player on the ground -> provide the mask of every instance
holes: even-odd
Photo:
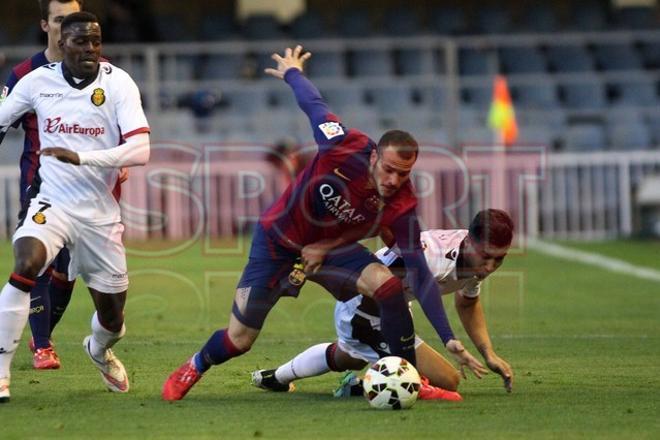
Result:
[[[501,375],[506,389],[511,392],[514,374],[508,363],[497,355],[491,342],[479,296],[481,282],[501,265],[509,249],[513,236],[513,222],[507,213],[501,210],[489,209],[478,213],[467,230],[433,230],[422,232],[421,239],[425,257],[443,295],[455,292],[455,306],[465,330],[483,357],[486,364],[491,370]],[[346,302],[337,302],[335,312],[336,342],[314,345],[276,369],[252,372],[252,381],[255,386],[274,391],[293,391],[293,380],[316,376],[332,371],[358,370],[382,357],[390,354],[380,332],[380,320],[377,308],[371,299],[360,295]],[[416,345],[417,370],[435,387],[423,385],[420,391],[420,399],[461,400],[456,392],[460,379],[457,370],[443,357],[417,336]],[[380,260],[396,273],[402,266],[401,258],[396,248],[384,248],[376,253]],[[353,374],[346,376],[336,395],[362,394],[361,384]],[[470,368],[479,379],[487,372],[479,360],[460,358],[459,362],[462,374],[465,378],[464,366]],[[414,299],[407,290],[407,297]]]
[[[96,308],[92,321],[92,334],[84,339],[84,349],[100,373],[105,385],[113,392],[128,392],[129,384],[125,369],[110,349],[125,333],[123,313],[128,283],[119,206],[112,193],[120,167],[144,165],[149,159],[149,127],[141,105],[138,87],[126,72],[108,63],[99,61],[101,50],[101,29],[96,16],[83,12],[66,15],[62,22],[60,46],[64,57],[62,62],[47,64],[23,77],[0,105],[0,137],[4,134],[11,124],[29,111],[36,112],[41,143],[39,171],[28,192],[29,206],[13,237],[15,263],[13,272],[0,294],[0,401],[9,401],[10,365],[28,316],[31,291],[38,276],[42,275],[65,244],[70,250],[69,280],[80,275],[88,286]],[[127,141],[119,146],[122,138]]]
[[[30,348],[33,353],[33,368],[38,369],[58,369],[61,364],[51,340],[53,330],[63,315],[70,300],[75,281],[68,281],[67,271],[69,262],[69,253],[65,246],[59,253],[47,271],[36,280],[35,288],[31,292],[31,303],[29,321],[33,337],[29,341]],[[6,84],[6,93],[9,94],[20,79],[32,71],[46,64],[61,61],[63,56],[58,44],[60,37],[60,24],[66,15],[80,11],[83,4],[83,0],[39,0],[41,18],[40,27],[47,35],[47,48],[20,63],[13,68]],[[32,112],[25,115],[13,125],[21,125],[25,133],[23,150],[20,161],[20,205],[26,210],[27,191],[37,173],[39,162],[37,154],[40,144],[36,116]],[[118,183],[114,193],[118,196],[120,188]],[[126,179],[124,175],[120,180]],[[19,218],[23,215],[19,212]]]
[[[249,350],[258,336],[268,313],[281,296],[298,296],[302,279],[288,276],[296,259],[301,258],[308,279],[323,286],[338,299],[345,300],[358,293],[374,299],[383,321],[382,331],[392,353],[415,362],[413,325],[404,296],[402,282],[370,252],[356,241],[378,234],[383,227],[389,227],[399,248],[413,288],[425,312],[449,350],[459,352],[464,348],[454,337],[444,311],[437,286],[426,264],[419,240],[420,228],[416,213],[416,199],[409,177],[418,153],[417,143],[410,134],[397,130],[386,132],[377,144],[356,129],[348,130],[329,109],[315,87],[303,74],[303,64],[311,55],[298,46],[294,49],[286,48],[284,56],[273,54],[278,67],[265,72],[285,81],[292,88],[298,103],[310,120],[319,149],[317,154],[276,202],[262,214],[255,230],[248,263],[238,284],[228,328],[216,331],[202,348],[172,374],[165,382],[162,395],[165,400],[180,400],[211,366],[220,364]]]

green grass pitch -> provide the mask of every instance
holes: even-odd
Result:
[[[516,374],[513,394],[506,394],[494,373],[481,380],[471,377],[460,385],[464,403],[418,402],[411,410],[395,412],[372,411],[362,398],[334,399],[330,393],[340,377],[337,373],[299,382],[295,394],[272,394],[253,388],[248,381],[252,369],[277,366],[311,344],[333,339],[332,297],[313,285],[307,285],[298,299],[283,298],[271,314],[261,336],[250,353],[211,370],[183,401],[168,404],[160,399],[160,387],[169,373],[198,349],[214,329],[227,324],[235,283],[246,258],[242,250],[218,252],[236,247],[234,243],[212,243],[205,247],[199,241],[175,250],[168,243],[131,244],[129,263],[131,281],[126,316],[128,334],[114,349],[129,371],[132,391],[124,396],[105,391],[100,378],[80,347],[83,337],[88,334],[93,304],[80,282],[70,307],[54,336],[63,367],[57,371],[33,371],[25,342],[30,335],[27,329],[14,361],[10,404],[0,406],[0,437],[4,440],[30,438],[302,438],[375,438],[587,438],[660,438],[660,284],[527,252],[515,252],[484,287],[483,300],[496,350],[513,365]],[[658,268],[659,244],[655,242],[620,242],[579,246],[584,250],[593,250],[637,264]],[[416,330],[436,348],[439,341],[416,308]],[[8,275],[12,262],[10,244],[0,245],[0,270]],[[460,326],[449,297],[445,303],[456,332],[476,354]]]

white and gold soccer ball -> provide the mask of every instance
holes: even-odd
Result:
[[[373,408],[382,409],[406,409],[411,407],[417,399],[421,384],[420,376],[414,366],[404,359],[396,356],[389,356],[380,359],[369,368],[364,376],[363,387],[365,397]]]

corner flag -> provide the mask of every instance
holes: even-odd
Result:
[[[491,106],[489,111],[488,122],[489,127],[495,131],[504,145],[510,145],[516,142],[518,134],[518,129],[515,117],[514,109],[505,77],[498,74],[494,79],[493,96]]]

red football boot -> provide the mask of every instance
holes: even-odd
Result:
[[[450,391],[446,390],[442,388],[430,385],[429,381],[426,377],[422,377],[422,383],[418,394],[418,398],[422,400],[439,400],[454,401],[458,402],[463,400],[462,396],[458,392]]]
[[[202,374],[197,371],[191,358],[182,365],[170,375],[163,385],[162,396],[163,399],[169,401],[181,400],[201,378]]]

